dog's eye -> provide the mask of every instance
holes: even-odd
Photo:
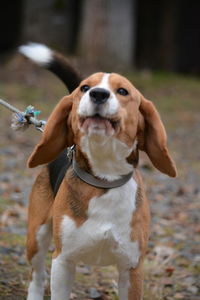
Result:
[[[82,87],[80,88],[83,93],[87,92],[90,88],[88,85],[82,85],[84,86],[80,86]]]
[[[117,91],[117,93],[123,96],[124,96],[128,95],[128,91],[127,90],[123,88],[119,88]]]

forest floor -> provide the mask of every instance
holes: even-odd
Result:
[[[160,173],[154,169],[148,159],[142,155],[140,166],[150,201],[152,218],[151,234],[145,264],[144,300],[172,300],[176,299],[191,300],[200,299],[200,144],[200,79],[171,74],[143,72],[128,75],[134,84],[146,97],[154,102],[162,117],[168,134],[168,143],[170,151],[177,165],[179,175],[176,179],[170,178]],[[20,300],[25,299],[29,275],[29,266],[26,260],[25,248],[26,238],[28,196],[38,169],[30,170],[26,167],[26,161],[36,143],[41,135],[33,127],[24,132],[13,132],[10,127],[11,112],[0,106],[0,124],[1,128],[0,147],[0,276],[0,300]],[[15,105],[23,111],[28,104],[34,105],[38,109],[42,110],[41,118],[45,120],[56,103],[66,92],[65,87],[52,75],[16,58],[9,63],[6,67],[1,69],[0,78],[0,98],[4,99]],[[117,299],[117,273],[115,267],[92,267],[81,264],[77,265],[76,283],[73,290],[72,299],[102,299],[106,300]],[[47,259],[47,269],[49,275],[52,246]],[[47,288],[45,299],[49,299],[49,289]]]

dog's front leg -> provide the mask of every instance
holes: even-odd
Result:
[[[128,300],[128,292],[130,284],[129,277],[129,270],[125,269],[121,269],[120,267],[119,271],[119,275],[118,288],[118,292],[119,300]]]
[[[72,287],[74,279],[75,271],[75,265],[73,262],[69,261],[61,255],[57,256],[54,260],[53,258],[52,264],[51,275],[51,300],[69,300]]]
[[[142,300],[143,294],[143,270],[142,265],[138,265],[136,268],[132,268],[128,270],[126,269],[119,269],[119,281],[118,285],[119,295],[119,300]]]

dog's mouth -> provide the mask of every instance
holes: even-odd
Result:
[[[108,135],[112,134],[118,131],[120,123],[120,122],[119,118],[114,117],[110,118],[103,117],[98,114],[93,115],[95,116],[89,116],[85,117],[81,116],[79,118],[80,127],[84,132],[88,133],[92,131],[98,133],[98,131],[101,132],[103,131]]]

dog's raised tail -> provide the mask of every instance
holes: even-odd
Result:
[[[23,45],[19,47],[19,52],[32,61],[38,65],[44,67],[52,72],[60,78],[64,83],[67,87],[70,93],[78,86],[81,80],[81,78],[77,71],[75,70],[65,57],[58,53],[52,50],[45,45],[36,43],[28,43],[27,45]]]

